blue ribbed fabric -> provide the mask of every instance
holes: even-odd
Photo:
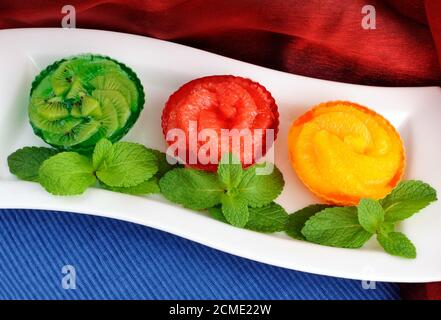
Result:
[[[167,233],[135,224],[98,217],[68,213],[28,210],[0,210],[0,299],[232,299],[399,299],[399,290],[397,284],[377,283],[375,290],[364,290],[360,281],[333,278],[298,272],[259,263],[227,254]],[[64,290],[61,285],[62,274],[61,269],[63,265],[74,265],[76,272],[76,289]]]

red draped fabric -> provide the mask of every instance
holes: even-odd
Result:
[[[267,67],[307,76],[344,82],[385,86],[412,86],[441,85],[441,0],[435,0],[277,0],[133,0],[72,0],[68,2],[76,8],[76,27],[111,30],[148,36],[173,41]],[[34,0],[7,1],[0,0],[0,28],[45,27],[60,27],[62,17],[61,8],[68,3],[64,1]],[[441,299],[441,284],[436,284],[422,285],[403,285],[403,298],[414,298]],[[376,29],[364,29],[361,23],[364,16],[361,9],[368,4],[375,8]],[[1,50],[7,50],[7,44],[1,44]]]

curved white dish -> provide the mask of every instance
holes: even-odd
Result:
[[[232,227],[212,219],[203,213],[187,210],[163,200],[160,196],[138,197],[119,194],[97,189],[90,189],[83,196],[67,197],[56,197],[48,194],[37,184],[18,181],[8,172],[6,157],[16,149],[28,145],[43,145],[42,141],[33,134],[27,119],[27,100],[31,82],[40,69],[57,59],[79,53],[98,53],[112,56],[133,68],[141,79],[147,94],[147,102],[139,120],[125,140],[136,141],[158,149],[166,150],[160,126],[161,111],[168,96],[182,84],[197,77],[215,74],[233,74],[251,78],[263,84],[272,92],[279,106],[281,127],[275,147],[275,162],[285,175],[286,187],[277,201],[290,212],[318,201],[299,182],[288,162],[286,143],[287,130],[292,120],[314,104],[329,100],[341,99],[350,100],[370,107],[387,117],[400,131],[405,142],[408,158],[407,177],[425,180],[441,191],[441,150],[438,146],[441,139],[441,89],[437,87],[415,88],[388,88],[360,86],[313,79],[271,70],[168,42],[133,35],[93,30],[33,29],[2,30],[0,33],[0,172],[0,208],[29,208],[68,211],[104,216],[133,222],[163,230],[236,255],[274,265],[302,271],[347,278],[401,282],[424,282],[441,280],[441,200],[399,226],[418,247],[418,258],[412,261],[386,255],[372,239],[364,248],[358,250],[331,248],[294,240],[282,234],[268,235]]]

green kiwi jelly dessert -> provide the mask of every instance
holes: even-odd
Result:
[[[137,76],[130,68],[108,57],[96,55],[81,55],[58,61],[47,67],[36,77],[32,85],[29,107],[29,116],[34,132],[46,142],[56,148],[66,150],[73,150],[86,153],[92,151],[96,143],[104,137],[114,142],[120,139],[126,134],[136,121],[144,105],[144,95],[143,88]]]

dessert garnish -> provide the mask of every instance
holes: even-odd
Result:
[[[222,157],[216,173],[189,168],[182,168],[174,169],[166,173],[160,181],[161,193],[169,200],[189,208],[198,210],[215,208],[211,212],[216,215],[216,210],[220,210],[226,221],[234,226],[243,227],[249,223],[250,216],[260,216],[257,208],[261,208],[271,204],[276,197],[281,193],[284,183],[282,173],[274,166],[272,174],[262,175],[256,174],[256,169],[265,164],[256,164],[243,170],[242,165],[231,152]],[[281,206],[272,205],[270,208],[260,210],[260,215],[272,211],[280,211]]]
[[[348,206],[342,207],[317,204],[309,206],[290,215],[286,230],[287,234],[296,239],[308,241],[323,245],[347,248],[358,248],[362,246],[374,235],[379,243],[387,253],[405,258],[416,258],[416,249],[412,242],[401,232],[395,230],[397,223],[409,218],[432,203],[437,200],[437,193],[429,184],[416,180],[407,180],[399,183],[392,192],[382,199],[378,200],[370,199],[362,199],[357,206]]]
[[[61,152],[54,149],[39,147],[26,147],[18,150],[8,157],[8,163],[11,173],[22,179],[38,182],[50,193],[56,195],[79,195],[98,182],[105,188],[114,191],[131,194],[139,195],[159,192],[158,179],[167,171],[174,167],[166,163],[166,155],[137,143],[125,142],[117,142],[112,144],[109,140],[103,138],[99,141],[91,155],[84,155],[74,151],[65,151]]]

